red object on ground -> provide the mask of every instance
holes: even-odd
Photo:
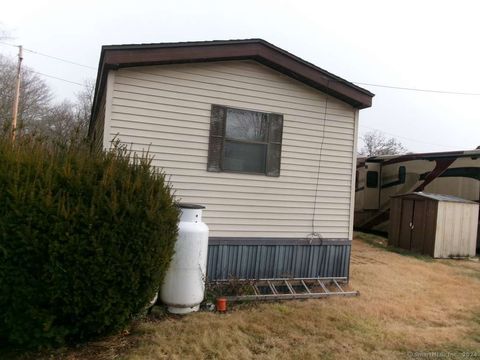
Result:
[[[222,297],[223,298],[217,298],[216,305],[216,310],[219,312],[226,312],[227,310],[227,299]]]

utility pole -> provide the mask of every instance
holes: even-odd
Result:
[[[18,60],[18,62],[16,78],[16,89],[13,108],[12,131],[12,141],[15,141],[17,124],[18,109],[19,103],[20,92],[21,72],[21,65],[23,58],[23,48],[21,44],[19,47]]]

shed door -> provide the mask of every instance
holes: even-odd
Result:
[[[426,231],[425,223],[426,221],[426,209],[427,211],[426,201],[422,200],[417,200],[403,199],[402,204],[400,228],[399,241],[399,247],[417,252],[424,253],[424,246]]]
[[[415,202],[409,199],[403,199],[402,204],[400,227],[399,237],[398,244],[399,247],[405,249],[410,249],[411,247],[412,230],[414,210],[414,206]]]
[[[364,210],[375,210],[379,209],[380,193],[380,163],[366,163],[365,176],[364,204]]]
[[[426,210],[426,201],[420,200],[416,200],[414,203],[413,217],[412,226],[411,249],[413,251],[423,253],[424,248],[425,234]]]

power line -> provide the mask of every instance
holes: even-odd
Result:
[[[64,62],[70,64],[90,69],[96,70],[97,68],[90,66],[82,64],[69,60],[55,56],[39,52],[31,49],[25,48],[23,48],[23,50],[37,55],[53,59]],[[19,47],[16,45],[3,42],[0,42],[0,44],[13,47]]]
[[[95,69],[95,68],[85,65],[77,63],[64,59],[34,51],[34,50],[23,48],[23,50],[32,53],[43,56],[61,61],[72,64],[88,68]],[[30,72],[46,77],[73,84],[78,85],[84,87],[85,85],[77,82],[51,75],[42,73],[31,69],[29,69]],[[12,47],[18,48],[19,46],[13,44],[7,43],[0,41],[0,44]]]
[[[18,47],[18,45],[10,44],[11,43],[1,42],[0,40],[0,44],[13,47]]]
[[[38,55],[53,59],[67,63],[90,69],[97,70],[97,68],[90,66],[82,64],[68,60],[64,59],[58,57],[45,54],[31,50],[30,49],[24,48],[25,51]]]
[[[427,142],[420,140],[406,137],[396,134],[388,132],[375,128],[364,125],[360,125],[360,127],[368,128],[369,129],[379,131],[389,135],[393,136],[407,140],[419,143],[421,143],[429,145],[433,145],[438,147],[442,147],[452,149],[456,149],[456,148],[451,146],[432,143]]]
[[[84,87],[85,87],[85,84],[83,84],[69,80],[58,77],[51,75],[46,74],[31,70],[28,70],[36,74],[46,77],[62,81],[73,84],[78,85]]]
[[[364,83],[358,82],[352,82],[357,85],[370,86],[386,88],[398,90],[403,90],[421,92],[439,93],[442,94],[464,95],[469,96],[480,96],[480,93],[468,92],[462,92],[452,91],[440,90],[426,89],[414,88],[395,86],[379,84]]]

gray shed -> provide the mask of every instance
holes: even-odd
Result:
[[[479,209],[478,203],[453,196],[419,192],[414,192],[395,196],[391,198],[389,245],[405,249],[439,258],[475,256]]]

